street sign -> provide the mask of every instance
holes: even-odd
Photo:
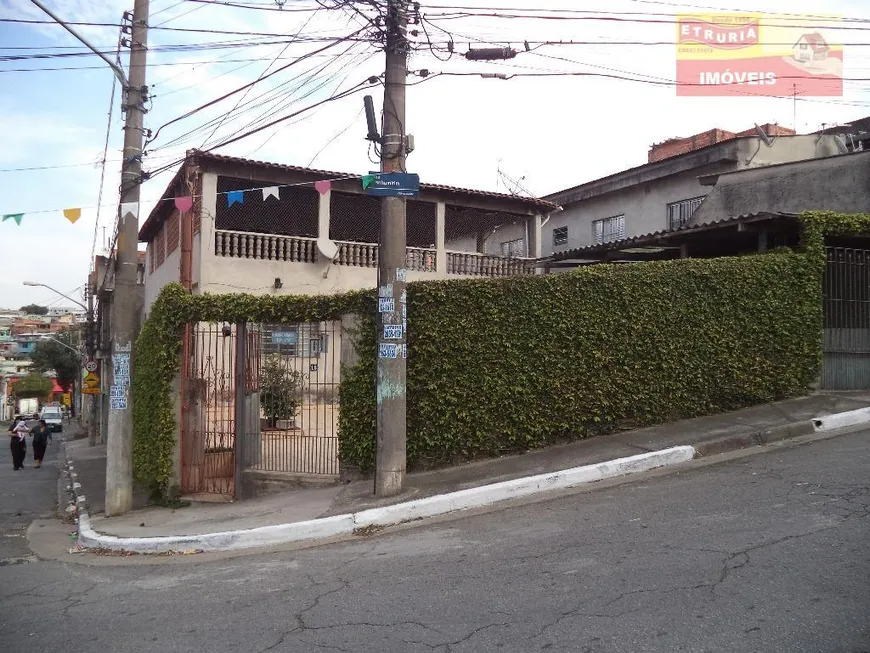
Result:
[[[362,176],[362,185],[367,194],[371,196],[415,197],[419,195],[419,175],[410,173],[392,172],[388,173],[375,172]]]
[[[89,360],[85,365],[85,370],[88,372],[96,372],[98,368],[98,364],[97,361],[93,360]]]
[[[100,386],[100,379],[98,375],[93,372],[88,372],[86,376],[84,377],[82,387],[82,394],[100,394],[101,391]]]

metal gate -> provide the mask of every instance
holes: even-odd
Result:
[[[251,378],[245,397],[245,421],[241,448],[244,469],[279,476],[312,476],[330,478],[338,478],[338,430],[341,330],[338,322],[310,322],[298,324],[275,324],[249,325],[247,360]]]
[[[828,246],[824,287],[824,324],[822,388],[830,390],[847,390],[870,389],[870,266],[870,250]]]
[[[232,498],[235,488],[235,377],[236,327],[213,324],[192,324],[187,327],[185,336],[184,359],[186,367],[182,376],[183,392],[182,479],[182,492],[187,495],[205,494]]]

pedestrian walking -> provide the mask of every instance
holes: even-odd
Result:
[[[16,471],[23,468],[27,450],[26,443],[26,435],[29,431],[24,418],[19,415],[14,420],[9,430],[10,436],[10,449],[12,454],[14,470]]]
[[[37,426],[31,431],[34,462],[34,468],[40,468],[48,445],[52,439],[51,433],[44,419],[40,419]]]

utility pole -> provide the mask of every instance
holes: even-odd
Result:
[[[94,309],[93,302],[93,289],[91,286],[91,278],[89,277],[87,287],[87,314],[86,337],[85,342],[86,346],[87,360],[93,360],[95,355],[96,335],[95,331],[96,325],[93,313]],[[94,395],[88,393],[88,413],[87,417],[88,429],[88,442],[89,446],[96,446],[97,418],[97,402]],[[81,381],[80,377],[76,380]],[[84,393],[80,396],[84,397]]]
[[[105,512],[107,516],[121,515],[132,509],[132,411],[130,388],[132,346],[136,333],[136,288],[138,267],[138,210],[142,177],[142,150],[145,103],[147,98],[146,75],[148,0],[135,0],[130,41],[129,83],[125,89],[123,106],[126,112],[117,246],[112,306],[111,371],[111,399],[107,440],[107,458]]]
[[[386,497],[400,494],[404,487],[406,468],[406,365],[405,298],[406,200],[401,197],[383,197],[381,207],[378,272],[379,304],[378,335],[379,353],[377,369],[377,433],[375,495]],[[386,65],[383,110],[383,134],[381,144],[381,172],[404,172],[406,151],[405,108],[408,49],[407,30],[407,0],[388,0],[385,23],[386,33]],[[402,329],[400,338],[386,338],[387,332],[393,337],[397,326]]]

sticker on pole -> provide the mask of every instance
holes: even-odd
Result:
[[[94,360],[88,360],[85,365],[85,370],[92,373],[97,371],[98,367],[98,363]]]
[[[379,346],[379,357],[381,358],[396,359],[398,356],[398,344],[382,343]]]
[[[384,325],[383,338],[386,340],[400,340],[403,335],[403,329],[401,325]]]
[[[390,313],[395,311],[395,301],[393,298],[389,298],[381,297],[379,300],[379,313]]]

